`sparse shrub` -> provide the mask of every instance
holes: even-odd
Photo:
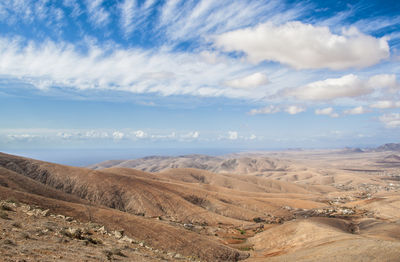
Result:
[[[190,195],[185,197],[184,198],[184,199],[193,204],[204,208],[205,207],[209,204],[209,201],[200,197],[199,197],[195,195]]]
[[[10,218],[9,218],[7,213],[3,211],[0,211],[0,218],[7,220],[10,220]]]
[[[112,251],[108,250],[104,250],[103,252],[106,256],[107,260],[111,261],[112,259],[112,255],[113,255]]]
[[[70,228],[63,228],[60,232],[61,234],[70,238],[80,239],[84,239],[82,237],[82,233],[81,229],[77,228],[78,229]]]
[[[12,197],[9,198],[5,201],[9,203],[15,203],[13,204],[19,205],[20,203],[16,198]]]
[[[240,233],[242,235],[246,234],[246,231],[242,229],[238,228],[236,228]]]
[[[102,244],[102,241],[100,239],[96,239],[91,237],[86,237],[86,241],[88,241],[88,242],[96,245],[98,244]]]
[[[17,228],[21,228],[22,227],[21,223],[17,222],[13,222],[15,223],[12,223],[12,227],[13,226]]]
[[[0,207],[1,210],[6,211],[14,211],[11,207],[5,204],[2,204]]]
[[[84,228],[82,233],[86,235],[90,235],[89,236],[93,235],[93,231],[89,228],[87,227],[85,228]]]
[[[68,243],[69,241],[69,240],[63,237],[59,239],[58,242],[59,243]]]
[[[121,249],[117,248],[114,248],[110,250],[105,250],[102,252],[106,255],[107,259],[111,261],[112,260],[112,256],[114,255],[123,257],[127,257],[126,255],[122,253]]]
[[[54,232],[54,228],[49,226],[44,227],[49,231],[52,232]]]
[[[253,221],[256,223],[261,223],[266,221],[266,220],[259,217],[255,217],[257,218],[253,218]]]
[[[255,249],[251,246],[242,246],[244,247],[239,247],[239,250],[244,251],[250,251]]]
[[[28,233],[24,232],[21,233],[21,238],[27,240],[32,239]]]
[[[113,248],[111,251],[113,255],[121,256],[122,257],[126,257],[126,255],[122,253],[121,249],[117,248]]]
[[[16,245],[12,240],[6,239],[3,241],[4,244],[9,245],[16,246]]]
[[[232,202],[228,200],[224,199],[220,198],[222,199],[218,199],[222,202],[228,204],[232,204]]]

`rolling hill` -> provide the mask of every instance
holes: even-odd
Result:
[[[61,165],[0,153],[0,198],[4,200],[12,198],[22,203],[38,206],[52,213],[70,217],[83,223],[99,223],[110,231],[123,229],[126,236],[153,249],[181,254],[179,258],[172,259],[211,261],[234,261],[246,259],[250,261],[284,261],[294,258],[305,261],[318,251],[326,252],[315,257],[325,260],[335,257],[331,250],[340,250],[345,258],[353,258],[357,252],[344,249],[343,243],[351,243],[356,246],[363,244],[363,248],[377,246],[367,252],[372,257],[379,258],[380,252],[386,252],[388,260],[400,256],[398,235],[400,215],[396,208],[400,186],[396,181],[386,179],[380,173],[396,170],[378,163],[382,159],[394,157],[377,153],[355,152],[345,154],[336,152],[287,152],[280,155],[266,156],[261,154],[251,155],[237,155],[231,158],[199,156],[167,157],[152,157],[136,160],[136,166],[146,171],[123,167],[127,162],[110,161],[111,165],[95,170]],[[192,168],[195,164],[202,168]]]

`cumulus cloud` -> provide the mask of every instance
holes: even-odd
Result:
[[[229,32],[220,35],[215,38],[215,45],[222,48],[227,51],[240,51],[245,53],[252,62],[258,63],[264,60],[269,61],[275,61],[286,64],[298,69],[308,69],[327,68],[338,70],[354,67],[359,68],[367,67],[375,64],[384,59],[388,58],[390,54],[388,42],[386,38],[376,38],[372,36],[361,33],[354,27],[343,30],[341,35],[333,34],[328,27],[324,27],[316,26],[295,21],[277,26],[271,23],[264,23],[256,26]]]
[[[148,136],[147,133],[141,130],[136,130],[138,131],[134,131],[133,133],[136,138],[141,138],[139,139],[146,138]]]
[[[347,97],[356,97],[372,93],[374,90],[386,88],[392,88],[398,85],[395,75],[375,75],[367,79],[361,79],[357,76],[353,74],[349,74],[339,78],[331,78],[324,80],[313,82],[301,87],[295,89],[287,90],[285,94],[304,100],[330,100]]]
[[[371,87],[374,88],[374,87],[381,88],[383,87],[392,89],[393,90],[399,88],[400,85],[399,84],[396,79],[396,75],[392,74],[379,74],[381,75],[377,75],[370,77],[367,84]]]
[[[197,138],[199,137],[199,132],[195,131],[190,133],[189,132],[189,136],[191,136],[191,137],[196,139]]]
[[[281,111],[282,110],[278,107],[273,105],[270,105],[265,107],[257,109],[252,109],[249,113],[250,115],[265,114],[273,114]]]
[[[395,128],[400,127],[400,113],[388,113],[390,114],[385,114],[379,117],[379,120],[384,123],[386,127],[391,128]]]
[[[238,138],[238,132],[236,131],[228,131],[228,139],[233,140],[237,140]]]
[[[400,108],[400,101],[380,100],[382,101],[378,101],[370,105],[371,108],[383,109],[387,109]]]
[[[356,115],[363,114],[368,112],[370,111],[366,109],[366,108],[362,106],[360,106],[350,109],[344,111],[345,114],[352,115]]]
[[[194,131],[184,134],[183,134],[179,137],[184,141],[191,141],[199,138],[200,134],[198,131]]]
[[[284,110],[288,113],[292,115],[294,115],[305,111],[307,110],[303,107],[293,105],[288,107]]]
[[[124,138],[125,134],[119,131],[116,131],[112,133],[113,138],[116,140],[120,140]]]
[[[356,76],[352,74],[349,75],[346,75],[340,78],[333,78],[320,81],[313,82],[304,86],[288,92],[290,96],[291,95],[304,100],[330,100],[342,97],[354,97],[370,93],[372,90],[366,87],[362,81]]]
[[[334,117],[335,118],[339,116],[337,113],[335,113],[333,108],[332,107],[329,107],[321,109],[316,109],[315,112],[316,115],[327,115],[331,117]]]
[[[108,138],[109,136],[109,134],[107,132],[103,131],[93,130],[89,130],[91,131],[86,131],[85,133],[85,137],[92,138]]]
[[[245,77],[231,80],[225,82],[225,85],[235,88],[255,88],[260,86],[265,85],[269,82],[268,81],[267,77],[263,74],[258,72]]]

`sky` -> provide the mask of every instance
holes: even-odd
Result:
[[[400,1],[378,0],[328,1],[190,0],[118,0],[113,1],[97,0],[1,0],[0,5],[0,151],[48,149],[144,149],[197,149],[201,153],[207,148],[259,150],[264,149],[307,148],[369,147],[391,142],[400,142]]]

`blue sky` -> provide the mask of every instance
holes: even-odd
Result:
[[[373,146],[388,142],[400,142],[400,1],[218,1],[92,0],[88,1],[66,0],[40,0],[36,1],[2,0],[0,4],[0,150],[7,151],[20,149],[173,148],[229,148],[236,149],[319,148],[353,146]]]

